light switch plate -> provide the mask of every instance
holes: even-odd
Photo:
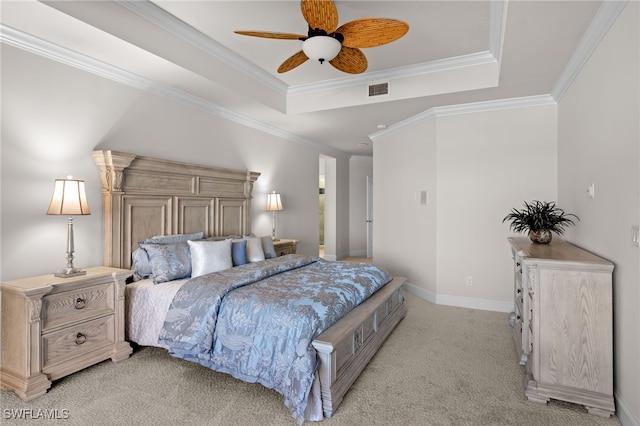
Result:
[[[428,192],[429,191],[423,190],[421,191],[420,192],[420,203],[423,205],[427,205],[429,202],[428,196]]]

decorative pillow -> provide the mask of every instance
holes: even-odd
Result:
[[[206,238],[207,241],[220,241],[228,239],[237,240],[237,239],[241,239],[244,238],[240,235],[229,235],[227,236],[214,236]]]
[[[132,264],[131,268],[133,273],[133,277],[134,281],[137,281],[148,278],[152,274],[152,270],[147,252],[140,247],[132,252]]]
[[[246,238],[247,244],[246,248],[247,254],[247,262],[256,262],[260,261],[265,260],[265,255],[262,246],[261,239],[258,237],[252,237],[250,238]]]
[[[231,239],[219,241],[187,241],[191,251],[191,259],[192,271],[191,276],[195,277],[222,270],[227,269],[232,267],[231,245],[232,243]]]
[[[140,245],[145,243],[160,244],[168,244],[184,242],[191,240],[198,240],[203,238],[204,232],[197,232],[199,233],[169,235],[163,236],[155,236],[138,243],[139,247],[132,254],[132,269],[134,280],[135,281],[148,278],[152,275],[152,270],[148,254],[144,249],[140,248]]]
[[[261,237],[261,243],[265,258],[266,259],[274,258],[278,256],[277,255],[273,244],[272,236],[263,236],[265,237]]]
[[[149,257],[151,266],[154,284],[171,281],[177,279],[186,278],[191,275],[191,259],[189,245],[185,242],[171,244],[161,244],[143,243],[139,246],[146,251]]]
[[[247,256],[246,246],[248,241],[244,239],[238,240],[232,240],[232,246],[231,250],[232,260],[233,266],[237,266],[242,265],[248,263]]]
[[[145,243],[168,244],[176,243],[185,242],[189,240],[198,240],[204,238],[204,232],[197,232],[195,233],[185,234],[163,235],[155,236],[144,241]]]

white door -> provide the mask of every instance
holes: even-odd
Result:
[[[366,258],[373,258],[373,180],[372,176],[367,176],[366,179],[366,229],[367,249]]]

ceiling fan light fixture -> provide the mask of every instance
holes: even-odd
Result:
[[[302,47],[303,51],[308,58],[314,60],[318,60],[321,64],[325,61],[330,61],[336,57],[342,48],[340,41],[335,38],[328,36],[314,36],[304,40]]]

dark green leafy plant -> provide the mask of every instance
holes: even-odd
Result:
[[[524,205],[525,209],[519,210],[514,208],[501,222],[510,221],[510,229],[516,232],[521,233],[538,232],[544,230],[552,231],[561,236],[568,226],[574,225],[573,218],[580,220],[576,215],[564,212],[562,209],[556,206],[555,202],[548,202],[534,201],[528,204],[525,200]]]

